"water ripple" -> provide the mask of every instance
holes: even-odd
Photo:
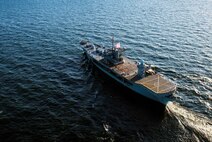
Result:
[[[204,141],[209,133],[210,126],[204,121],[212,118],[211,110],[212,90],[212,49],[212,19],[211,10],[212,4],[210,0],[198,1],[173,0],[161,1],[156,0],[146,1],[133,0],[109,1],[100,1],[96,0],[86,1],[69,0],[35,1],[11,1],[1,0],[0,5],[0,105],[0,139],[7,141],[77,141],[81,140],[92,141],[156,141]],[[112,83],[108,83],[101,78],[102,74],[96,74],[92,68],[82,61],[82,51],[78,42],[83,39],[88,39],[107,47],[111,47],[111,34],[114,34],[116,42],[121,42],[121,46],[127,48],[125,55],[134,60],[138,61],[142,59],[146,62],[154,65],[157,71],[165,75],[177,84],[178,89],[173,99],[180,105],[175,107],[181,111],[172,110],[176,118],[169,113],[162,118],[153,112],[149,111],[147,107],[136,104],[123,97],[124,92],[120,92]],[[197,116],[202,114],[203,120]],[[183,108],[191,110],[186,112]],[[199,123],[195,124],[195,118]]]

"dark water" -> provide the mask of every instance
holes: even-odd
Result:
[[[129,0],[114,1],[110,0],[41,0],[0,0],[0,141],[102,141],[212,141],[212,110],[212,4],[211,0]],[[134,60],[138,60],[142,58],[146,61],[157,66],[158,70],[176,83],[178,88],[174,98],[174,103],[168,105],[166,113],[159,115],[140,105],[123,97],[122,92],[92,73],[92,69],[82,64],[82,51],[79,45],[80,40],[85,38],[104,45],[110,44],[110,37],[113,33],[123,47],[128,48],[126,55]]]

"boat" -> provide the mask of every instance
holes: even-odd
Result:
[[[151,65],[147,64],[142,60],[140,62],[132,60],[123,55],[126,48],[121,48],[120,43],[114,44],[114,38],[112,38],[112,47],[107,48],[103,46],[93,43],[87,40],[82,40],[80,43],[87,59],[96,67],[105,74],[112,79],[122,86],[129,89],[133,92],[148,99],[163,105],[164,107],[169,102],[171,97],[174,93],[176,89],[176,85],[168,79],[163,75],[156,72]]]

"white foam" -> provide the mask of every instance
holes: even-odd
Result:
[[[170,103],[167,104],[167,109],[168,113],[169,113],[173,116],[177,118],[180,122],[181,123],[186,127],[192,128],[192,129],[196,131],[200,134],[201,134],[205,137],[210,141],[212,141],[212,121],[209,119],[203,116],[201,116],[191,111],[190,111],[175,103],[170,102]]]

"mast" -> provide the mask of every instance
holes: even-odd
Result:
[[[114,43],[114,34],[112,34],[112,49],[113,51]]]

